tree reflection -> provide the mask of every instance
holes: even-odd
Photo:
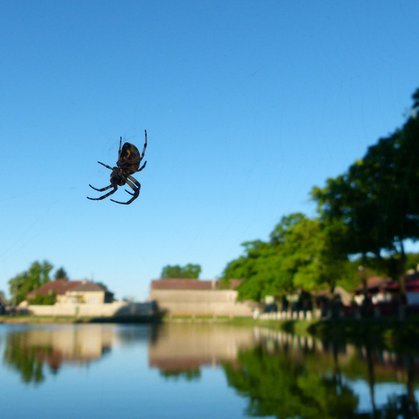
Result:
[[[166,370],[164,371],[160,371],[160,374],[164,377],[170,379],[178,380],[180,379],[184,379],[187,381],[195,381],[200,379],[201,377],[201,369],[199,368],[195,368],[193,369],[170,371]]]
[[[235,363],[225,363],[223,366],[229,385],[237,390],[239,394],[248,398],[248,405],[245,413],[250,416],[274,416],[280,418],[296,417],[303,418],[419,418],[417,401],[415,397],[417,361],[412,355],[402,355],[383,351],[370,346],[356,347],[335,342],[321,343],[310,350],[299,342],[299,338],[285,339],[281,337],[277,340],[269,339],[261,340],[256,348],[241,350]],[[388,396],[387,401],[378,406],[376,402],[377,383],[399,383],[403,381],[406,385],[406,392],[398,390]],[[359,389],[354,383],[366,382],[369,390],[369,406],[360,406]]]
[[[45,380],[43,356],[40,357],[41,354],[47,354],[52,352],[52,348],[48,347],[28,346],[25,335],[21,333],[12,333],[7,336],[7,343],[4,355],[4,362],[20,373],[22,380],[26,383],[40,383]]]
[[[348,417],[354,413],[358,403],[358,398],[348,385],[342,384],[336,373],[332,369],[328,368],[322,371],[317,368],[315,362],[304,362],[304,358],[296,359],[286,352],[270,353],[260,345],[258,348],[241,352],[236,366],[228,365],[224,366],[229,384],[238,390],[240,394],[249,396],[249,404],[245,414],[252,416],[300,417],[309,418],[325,418]]]

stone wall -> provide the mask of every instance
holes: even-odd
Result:
[[[136,316],[144,316],[153,315],[153,303],[129,303],[117,301],[116,302],[103,304],[87,304],[65,303],[57,303],[53,305],[29,305],[22,310],[33,315],[42,316],[53,316],[98,317]]]
[[[164,311],[167,315],[189,315],[232,316],[243,316],[248,317],[252,316],[253,310],[253,304],[249,302],[237,302],[237,291],[233,290],[180,290],[152,289],[150,295],[150,300],[156,301],[160,310]]]
[[[255,308],[253,303],[247,302],[237,302],[237,291],[233,290],[152,290],[150,296],[150,302],[142,303],[135,303],[117,302],[102,304],[70,303],[57,303],[54,305],[29,305],[25,307],[21,307],[21,311],[29,313],[33,315],[42,316],[97,317],[109,317],[150,316],[154,315],[155,302],[158,306],[158,309],[169,315],[226,316],[236,316],[251,317]]]

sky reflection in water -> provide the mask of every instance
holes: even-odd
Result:
[[[404,356],[388,351],[344,345],[328,345],[310,338],[301,339],[280,332],[265,329],[214,324],[169,324],[157,327],[143,326],[85,325],[0,326],[0,355],[2,359],[0,375],[2,418],[43,417],[79,418],[87,417],[160,418],[236,418],[249,416],[262,417],[362,417],[384,415],[410,417],[417,415],[419,355]]]

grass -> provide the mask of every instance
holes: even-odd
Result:
[[[13,316],[5,315],[0,315],[0,324],[38,324],[57,323],[61,324],[84,323],[88,323],[92,320],[89,318],[83,318],[71,316],[42,316],[20,315]]]

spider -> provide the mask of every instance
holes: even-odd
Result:
[[[91,188],[97,191],[102,192],[112,188],[111,191],[97,198],[86,197],[91,200],[101,200],[106,198],[116,192],[119,186],[127,184],[133,191],[124,190],[132,196],[128,201],[123,202],[112,199],[110,200],[119,204],[127,205],[131,203],[139,196],[141,185],[131,174],[142,171],[145,167],[147,162],[146,160],[140,167],[141,160],[142,162],[147,146],[147,132],[145,129],[145,139],[142,152],[140,153],[136,146],[127,142],[122,145],[122,137],[120,137],[120,141],[118,154],[118,158],[115,168],[98,161],[98,163],[112,171],[110,178],[110,185],[103,188],[97,188],[89,184]]]

